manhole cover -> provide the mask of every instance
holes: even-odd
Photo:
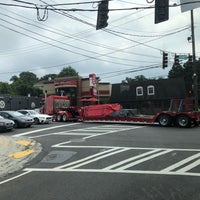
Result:
[[[44,163],[62,163],[69,159],[78,152],[70,151],[51,151],[48,155],[43,158],[41,162]]]

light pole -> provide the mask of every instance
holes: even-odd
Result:
[[[195,62],[196,62],[195,44],[195,40],[194,27],[194,21],[193,10],[191,10],[191,33],[192,45],[192,49],[193,65],[193,74],[194,72],[192,79],[193,77],[194,93],[194,107],[195,111],[198,111],[198,106],[199,108],[198,101],[198,79],[196,66]]]

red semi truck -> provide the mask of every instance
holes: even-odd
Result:
[[[51,95],[46,97],[44,106],[43,107],[41,110],[41,112],[49,115],[53,115],[55,120],[58,121],[77,121],[80,114],[78,113],[80,109],[80,108],[72,106],[70,106],[70,98],[66,96],[63,96]]]
[[[63,96],[48,96],[46,99],[45,113],[50,115],[54,115],[55,121],[71,121],[94,122],[102,122],[125,123],[134,123],[151,124],[158,123],[162,126],[169,126],[190,127],[193,125],[198,125],[200,121],[200,111],[193,111],[193,104],[192,100],[184,99],[179,99],[171,100],[170,106],[167,111],[161,111],[154,115],[146,115],[137,113],[137,109],[122,109],[121,105],[116,103],[114,104],[102,104],[85,106],[81,108],[75,107],[70,106],[70,101],[69,97]]]

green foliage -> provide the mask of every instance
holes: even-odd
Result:
[[[198,75],[199,79],[198,79],[200,83],[200,60],[199,60],[194,63],[191,63],[187,62],[182,65],[174,65],[170,71],[169,72],[168,77],[170,78],[174,78],[183,77],[185,81],[186,90],[188,90],[192,88],[193,80],[193,74],[196,73]]]
[[[26,71],[19,74],[19,76],[17,76],[15,75],[10,78],[11,84],[3,82],[0,82],[0,93],[3,94],[10,94],[21,95],[26,96],[30,94],[32,96],[40,96],[44,92],[40,89],[33,86],[39,81],[48,81],[50,76],[53,81],[56,77],[61,77],[78,76],[78,72],[70,66],[69,66],[62,69],[59,74],[48,74],[44,76],[39,79],[34,73]]]
[[[43,93],[42,92],[42,91],[37,88],[34,88],[34,83],[35,85],[38,81],[38,79],[37,77],[34,73],[30,72],[21,72],[18,78],[16,75],[9,80],[13,82],[10,85],[11,89],[13,94],[27,96],[29,93],[32,96],[37,96]]]
[[[7,94],[11,93],[11,88],[9,84],[9,83],[4,82],[0,82],[0,94]]]
[[[63,68],[59,74],[58,73],[58,77],[67,77],[74,76],[78,76],[78,72],[70,66]]]
[[[49,79],[53,80],[59,75],[55,74],[48,74],[44,76],[39,79],[39,81],[48,81]]]
[[[137,75],[139,76],[135,76],[133,79],[129,77],[126,77],[126,79],[121,81],[123,82],[121,83],[128,83],[129,84],[136,81],[142,81],[149,80],[143,75]]]

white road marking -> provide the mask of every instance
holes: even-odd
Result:
[[[139,164],[144,162],[148,160],[150,160],[154,158],[168,153],[172,151],[173,150],[166,150],[162,152],[160,152],[158,153],[142,159],[138,160],[134,162],[121,167],[114,170],[120,170],[118,171],[124,170]]]
[[[196,158],[200,157],[200,153],[198,153],[185,159],[177,163],[175,163],[175,164],[168,167],[162,170],[164,172],[168,172],[173,170],[191,161],[195,159]]]
[[[181,169],[174,171],[169,171],[181,166],[198,157],[200,153],[200,149],[184,149],[152,148],[125,147],[101,146],[68,146],[68,148],[97,148],[108,149],[97,153],[75,161],[53,168],[27,168],[23,171],[30,171],[35,172],[33,171],[50,172],[74,172],[97,173],[112,173],[139,174],[162,175],[169,175],[178,176],[176,175],[185,176],[195,176],[199,177],[200,173],[192,172],[187,172],[190,170],[199,165],[200,165],[200,159],[197,160]],[[140,164],[146,161],[151,160],[162,155],[175,151],[181,151],[185,152],[187,150],[191,152],[193,151],[198,153],[170,166],[164,169],[158,170],[160,171],[154,170],[156,171],[150,170],[130,170],[130,167]],[[120,162],[113,164],[101,169],[84,169],[85,165],[98,161],[101,159],[108,158],[111,156],[124,152],[130,150],[149,150],[149,151],[128,159],[123,160]],[[131,163],[129,162],[134,160],[137,160]],[[128,163],[130,164],[125,164]]]
[[[200,165],[200,159],[199,159],[194,162],[186,166],[181,169],[177,170],[177,172],[183,173],[192,169],[199,165]]]
[[[107,153],[111,153],[110,152],[118,150],[120,148],[111,148],[113,149],[109,149],[105,151],[100,152],[84,158],[70,163],[63,165],[62,165],[58,167],[55,168],[58,169],[59,169],[68,167],[72,165],[80,163],[93,158]]]
[[[92,134],[88,136],[82,138],[83,140],[87,140],[87,139],[100,136],[107,135],[109,134],[123,131],[136,129],[140,128],[144,128],[145,127],[131,126],[122,127],[121,130],[118,126],[117,128],[115,125],[113,129],[106,132],[105,131],[105,130],[100,133],[94,134]],[[67,142],[58,143],[60,144],[53,145],[51,146],[57,148],[63,145],[71,143],[71,141],[65,141]],[[102,127],[102,126],[98,126],[96,127],[98,130],[103,130],[101,129]],[[74,132],[76,130],[75,128]],[[78,130],[80,130],[79,128]]]
[[[62,125],[51,127],[41,129],[30,131],[24,133],[18,134],[13,135],[13,137],[18,137],[28,135],[35,133],[42,132],[43,131],[50,130],[63,127],[72,126],[79,124],[81,123],[75,123],[73,124],[68,124]]]
[[[115,168],[131,161],[135,160],[139,158],[144,157],[150,154],[156,153],[157,152],[162,150],[160,149],[154,149],[154,150],[146,152],[136,156],[126,159],[122,161],[109,166],[104,168],[104,170],[109,170]]]
[[[27,170],[23,173],[13,177],[0,182],[0,186],[1,185],[3,184],[11,181],[21,177],[33,171],[29,170],[31,171]]]
[[[85,162],[79,164],[72,167],[70,167],[70,169],[74,169],[88,164],[104,158],[117,154],[128,150],[129,149],[120,149],[118,150],[113,152],[107,153],[109,154],[103,155],[98,157]]]
[[[64,169],[46,168],[25,168],[24,171],[39,172],[74,172],[78,172],[95,173],[106,173],[123,174],[140,174],[157,175],[165,175],[182,176],[196,176],[200,177],[200,173],[194,173],[186,172],[188,173],[172,172],[168,172],[156,171],[152,171],[134,170],[117,170],[119,171],[114,170],[110,170],[94,169],[69,169],[71,168]]]

